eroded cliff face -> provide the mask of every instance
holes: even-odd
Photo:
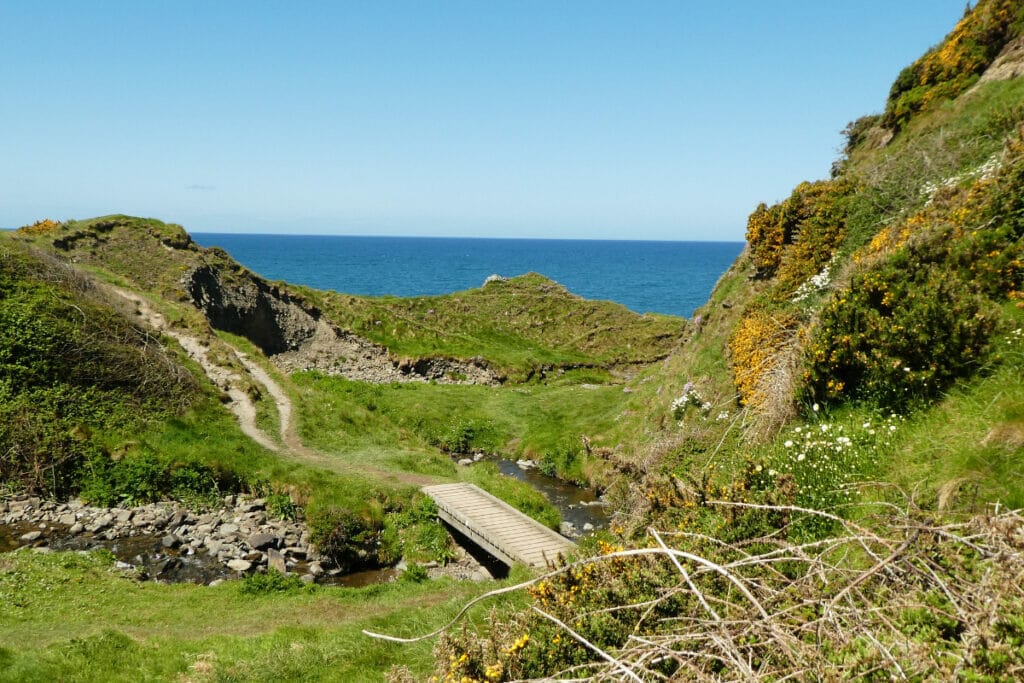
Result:
[[[187,273],[182,282],[194,305],[202,311],[213,327],[245,337],[258,346],[268,357],[289,351],[296,351],[315,334],[320,313],[315,309],[307,310],[296,302],[286,293],[256,278],[244,278],[236,284],[226,285],[218,268],[204,264]]]
[[[245,274],[231,276],[227,282],[221,269],[211,265],[201,265],[187,271],[181,283],[194,305],[200,309],[213,327],[245,337],[258,346],[276,366],[286,372],[315,370],[359,381],[382,383],[414,381],[433,381],[442,383],[499,384],[502,379],[480,359],[466,361],[438,358],[400,359],[393,357],[388,349],[331,324],[319,310],[254,276]]]

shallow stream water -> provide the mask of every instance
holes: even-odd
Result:
[[[502,459],[496,462],[502,473],[525,482],[545,495],[552,504],[560,510],[563,521],[571,523],[580,533],[588,523],[595,528],[606,528],[609,521],[609,512],[607,507],[591,489],[584,488],[544,474],[535,468],[523,469],[515,461]]]

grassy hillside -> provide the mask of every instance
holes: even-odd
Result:
[[[608,458],[623,474],[612,490],[621,542],[662,557],[615,556],[615,540],[602,547],[607,558],[571,568],[528,589],[533,609],[495,624],[484,643],[452,633],[444,642],[444,652],[468,655],[461,664],[439,661],[437,674],[485,679],[489,670],[524,678],[571,670],[578,675],[632,671],[680,678],[877,677],[898,671],[909,677],[1008,680],[1019,676],[1024,656],[1017,639],[1023,614],[1012,575],[1020,563],[1019,547],[989,556],[958,534],[968,526],[985,539],[992,517],[971,517],[1024,504],[1024,420],[1024,83],[1004,63],[1021,41],[1024,2],[991,0],[978,3],[944,40],[899,76],[882,114],[860,118],[846,128],[847,146],[827,179],[801,183],[784,202],[756,207],[748,219],[747,248],[696,314],[678,351],[638,374],[625,401],[620,450]],[[530,645],[514,658],[499,654],[521,633],[530,632]],[[1011,513],[990,539],[997,545],[1021,526]],[[920,573],[908,585],[889,564]],[[599,660],[582,639],[616,656]],[[811,653],[798,646],[805,638],[817,639]],[[998,657],[974,650],[978,638]],[[878,587],[861,591],[878,576]]]
[[[667,356],[685,327],[683,319],[656,314],[638,315],[618,304],[584,300],[541,275],[531,274],[492,283],[477,289],[441,296],[408,298],[352,296],[277,283],[266,283],[232,260],[222,249],[198,247],[181,227],[156,220],[117,215],[63,223],[43,221],[19,230],[15,236],[138,289],[175,302],[190,299],[182,278],[199,266],[214,268],[228,288],[260,285],[289,297],[310,311],[322,312],[333,325],[384,346],[398,359],[442,358],[481,359],[513,381],[541,379],[553,370],[581,367],[606,368],[650,362]]]

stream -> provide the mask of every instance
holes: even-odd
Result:
[[[609,512],[607,506],[593,491],[544,474],[535,467],[522,468],[516,461],[497,458],[496,462],[501,473],[525,482],[545,495],[551,504],[558,508],[563,521],[563,534],[571,537],[575,537],[595,529],[606,528],[609,521]],[[567,528],[566,523],[571,526]]]
[[[57,522],[14,522],[0,525],[0,554],[25,546],[38,546],[39,552],[60,551],[83,551],[103,547],[113,554],[122,569],[134,569],[141,580],[149,579],[172,583],[186,582],[204,584],[237,577],[238,573],[230,569],[214,555],[204,552],[196,552],[186,546],[167,548],[165,533],[146,533],[110,539],[99,533],[73,532],[68,525]],[[545,475],[533,467],[525,469],[514,461],[497,459],[496,463],[502,473],[525,482],[544,494],[559,510],[563,518],[562,533],[577,538],[593,529],[607,527],[609,514],[606,505],[591,491]],[[402,572],[399,568],[367,569],[342,575],[338,570],[326,572],[315,578],[317,584],[358,587],[394,580]],[[490,576],[501,576],[505,569],[470,549],[467,554],[476,556],[477,566],[484,566]],[[289,571],[301,576],[309,570],[308,563],[301,560],[289,566]],[[39,531],[39,540],[27,541],[22,536]]]

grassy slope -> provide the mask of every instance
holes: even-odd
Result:
[[[528,379],[546,367],[603,367],[648,362],[665,356],[686,324],[684,320],[672,316],[635,314],[619,304],[583,300],[541,275],[529,274],[476,289],[442,296],[409,298],[352,296],[278,283],[274,285],[324,312],[334,324],[383,345],[400,357],[482,358],[514,380]],[[175,302],[187,299],[179,279],[188,269],[204,263],[220,269],[227,284],[255,277],[218,249],[204,249],[195,244],[181,227],[156,220],[117,215],[20,231],[15,237],[64,254],[83,266],[99,269],[135,288]]]
[[[41,555],[25,550],[0,558],[0,681],[47,680],[104,681],[168,680],[224,680],[247,681],[288,680],[360,681],[379,680],[391,665],[407,665],[422,679],[429,670],[431,642],[410,646],[368,641],[361,629],[400,635],[419,635],[448,621],[467,599],[495,586],[445,581],[422,584],[403,582],[361,589],[319,588],[264,594],[244,594],[241,583],[231,582],[213,588],[138,582],[113,567],[108,556],[67,553]],[[470,614],[471,625],[486,620],[485,606]]]
[[[754,454],[782,453],[782,443],[811,413],[809,404],[797,406],[799,414],[768,432],[757,430],[757,414],[738,408],[728,345],[745,310],[767,297],[774,281],[756,281],[749,253],[744,253],[720,281],[708,303],[697,311],[686,341],[668,359],[646,371],[634,387],[627,409],[637,416],[627,441],[635,444],[635,456],[649,463],[649,470],[694,473],[712,460],[732,473]],[[922,188],[973,170],[1000,153],[1007,140],[1024,121],[1024,79],[989,82],[951,101],[939,102],[913,118],[892,142],[882,147],[866,144],[853,148],[841,171],[859,186],[851,202],[845,239],[839,248],[832,287],[807,301],[811,323],[831,294],[845,286],[859,267],[850,258],[883,228],[922,208],[927,199]],[[934,504],[940,492],[963,481],[961,502],[978,504],[998,500],[1006,505],[1024,504],[1024,482],[1014,469],[1023,457],[1019,407],[1024,391],[1024,377],[1012,360],[1015,350],[999,337],[1007,352],[989,357],[970,380],[952,387],[931,403],[916,408],[898,435],[898,445],[870,475],[884,478]],[[671,417],[671,404],[686,382],[693,382],[702,396],[715,405],[708,417],[690,410],[679,425]],[[866,401],[833,406],[834,415],[854,425],[877,419],[878,410]],[[1012,302],[1002,306],[998,329],[1004,332],[1020,327],[1021,310]],[[717,415],[728,412],[728,419],[716,420]]]
[[[520,379],[545,366],[603,366],[649,362],[665,355],[685,325],[680,318],[654,314],[636,315],[617,303],[583,300],[542,275],[530,274],[443,296],[405,298],[385,297],[375,298],[307,292],[337,323],[391,349],[397,355],[415,357],[450,356],[460,358],[482,357]]]

